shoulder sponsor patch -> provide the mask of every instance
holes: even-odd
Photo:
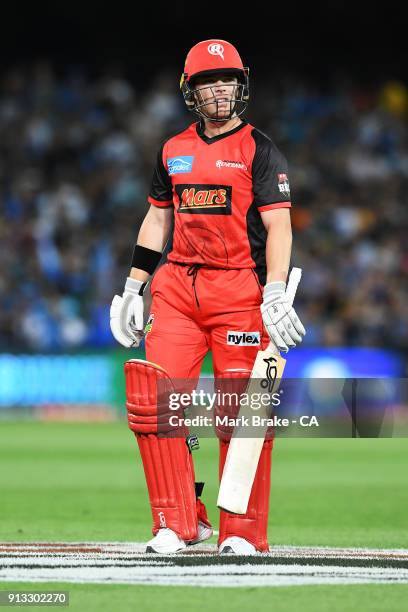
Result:
[[[205,214],[230,215],[232,202],[232,187],[227,185],[201,184],[176,184],[175,189],[179,204],[177,211],[178,213]]]
[[[190,173],[192,170],[194,156],[180,156],[176,157],[167,159],[168,171],[169,175],[179,174],[184,173]]]
[[[260,331],[227,331],[227,345],[247,346],[260,345]]]
[[[288,197],[290,197],[290,188],[288,178],[286,174],[287,173],[278,173],[278,186],[280,193]]]

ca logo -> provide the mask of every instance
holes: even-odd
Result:
[[[208,52],[212,55],[218,55],[224,60],[224,46],[218,43],[213,43],[208,46]]]

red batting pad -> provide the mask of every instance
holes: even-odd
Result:
[[[198,520],[197,513],[205,513],[205,508],[198,507],[195,493],[193,460],[186,443],[184,432],[180,430],[172,432],[170,426],[163,428],[169,412],[168,404],[157,406],[157,386],[160,382],[160,391],[172,392],[174,388],[171,380],[163,369],[149,362],[138,360],[131,360],[125,363],[127,405],[129,426],[136,435],[143,463],[153,519],[153,535],[161,528],[169,528],[176,532],[183,540],[194,540],[197,535]],[[171,437],[174,432],[177,437]]]

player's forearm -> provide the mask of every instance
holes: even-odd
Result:
[[[142,223],[137,240],[137,244],[153,251],[162,252],[167,242],[171,227],[171,212],[167,210],[154,209],[154,207],[151,207]],[[145,282],[149,279],[150,274],[142,269],[135,267],[131,267],[130,277]]]
[[[280,209],[271,211],[266,223],[263,218],[267,232],[266,255],[267,274],[267,283],[279,281],[286,282],[290,263],[292,244],[292,233],[290,217],[288,209]]]

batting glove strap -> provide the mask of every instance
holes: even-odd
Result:
[[[271,282],[266,284],[264,288],[263,295],[263,302],[273,300],[277,297],[285,293],[286,288],[286,284],[282,281],[275,282]]]
[[[142,296],[146,287],[148,283],[140,281],[130,277],[128,277],[126,281],[125,288],[125,292],[132,293],[132,294]]]

